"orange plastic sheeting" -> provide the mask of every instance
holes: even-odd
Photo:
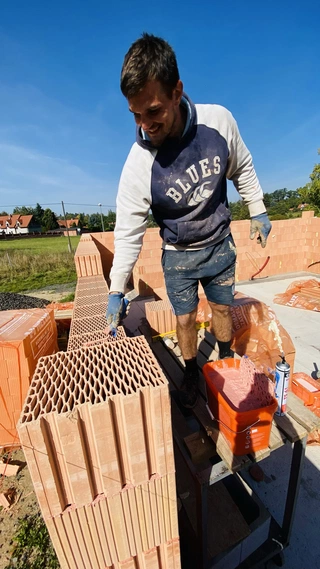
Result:
[[[232,348],[239,356],[246,355],[257,365],[263,365],[272,370],[275,368],[275,364],[279,361],[279,354],[284,351],[287,361],[291,367],[291,377],[293,369],[295,354],[295,348],[290,336],[282,326],[271,308],[258,300],[247,296],[237,292],[235,296],[234,304],[231,308],[231,312],[233,327],[233,339]]]
[[[54,311],[45,309],[33,309],[29,310],[0,311],[0,446],[8,446],[16,444],[19,440],[17,436],[16,427],[31,380],[38,360],[41,356],[53,354],[58,351],[57,338],[57,330],[54,317]]]
[[[289,285],[285,293],[279,294],[274,297],[274,302],[278,304],[315,311],[320,311],[320,281],[313,279],[305,281],[295,281]]]

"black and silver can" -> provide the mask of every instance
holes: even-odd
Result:
[[[278,403],[278,407],[275,413],[281,416],[286,414],[287,402],[288,391],[289,387],[290,369],[290,365],[286,362],[284,354],[281,356],[281,361],[277,362],[275,368],[275,396]]]

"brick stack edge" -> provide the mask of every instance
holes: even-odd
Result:
[[[62,569],[149,568],[180,568],[179,541],[169,392],[167,382],[144,337],[134,337],[95,345],[40,358],[32,381],[18,425],[19,434],[41,510],[53,542]]]

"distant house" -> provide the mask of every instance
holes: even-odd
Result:
[[[72,236],[73,235],[77,235],[82,232],[81,231],[79,224],[79,219],[75,218],[76,219],[68,219],[66,220],[62,219],[58,219],[57,221],[61,230],[63,230],[63,234],[66,235],[68,234]]]
[[[0,234],[24,234],[41,233],[41,227],[36,221],[33,215],[12,214],[4,216],[0,216]]]

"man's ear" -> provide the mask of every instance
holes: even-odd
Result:
[[[174,100],[177,105],[180,105],[181,100],[183,92],[183,84],[181,80],[179,79],[173,91],[173,96]]]

